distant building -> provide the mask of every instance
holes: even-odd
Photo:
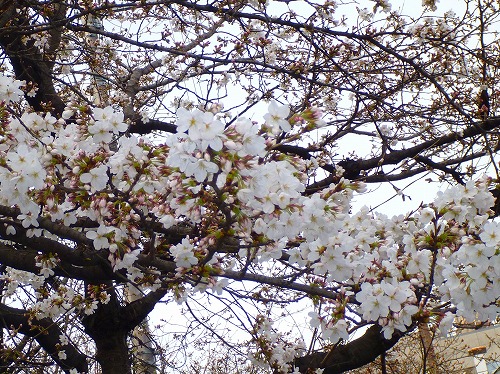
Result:
[[[469,332],[461,332],[448,338],[436,339],[433,344],[437,349],[438,347],[443,359],[454,364],[453,366],[461,369],[453,371],[452,374],[500,374],[500,325],[483,327]]]

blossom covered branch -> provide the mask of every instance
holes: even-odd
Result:
[[[457,317],[469,321],[494,321],[500,310],[500,226],[493,217],[498,214],[497,160],[499,119],[495,115],[495,99],[479,112],[473,95],[475,84],[492,85],[487,72],[495,67],[496,46],[485,46],[480,58],[467,40],[483,37],[484,28],[475,28],[474,8],[462,18],[446,11],[441,18],[412,19],[391,11],[388,1],[380,1],[373,11],[360,7],[348,32],[335,2],[307,3],[308,17],[294,10],[292,2],[226,2],[158,1],[91,4],[87,2],[39,1],[20,4],[0,0],[0,46],[6,59],[0,72],[0,308],[7,345],[14,350],[19,334],[34,340],[60,368],[71,374],[95,369],[108,373],[131,373],[131,358],[144,363],[143,347],[131,346],[130,335],[146,323],[155,306],[187,305],[194,321],[208,329],[206,341],[217,338],[254,365],[263,365],[276,373],[339,372],[356,368],[385,352],[421,323],[444,335]],[[366,191],[366,183],[396,181],[427,173],[451,184],[411,212],[390,217],[365,207],[353,210],[353,197]],[[190,336],[189,326],[183,334],[168,332],[174,341]],[[143,332],[149,343],[162,332]],[[221,328],[213,321],[220,306]],[[201,312],[191,308],[200,297]],[[45,355],[32,353],[49,365]],[[473,71],[485,72],[479,80]],[[493,20],[499,13],[488,9]]]

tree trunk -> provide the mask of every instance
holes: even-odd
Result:
[[[98,303],[96,309],[89,315],[82,318],[82,323],[85,327],[85,331],[94,341],[96,345],[96,359],[100,365],[102,370],[102,374],[131,374],[131,365],[127,340],[128,333],[132,330],[134,326],[129,324],[124,320],[121,306],[113,287],[113,283],[110,282],[106,284],[110,296],[110,300],[107,304]]]
[[[96,358],[101,367],[103,374],[127,374],[131,373],[131,366],[128,349],[127,340],[127,333],[122,331],[115,331],[115,334],[108,331],[111,335],[97,338],[95,340],[97,350],[96,354]]]

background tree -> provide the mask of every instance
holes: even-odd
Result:
[[[165,370],[179,370],[191,347],[225,343],[235,355],[249,355],[275,372],[342,372],[371,362],[423,321],[444,332],[456,314],[466,319],[492,320],[498,316],[500,240],[493,195],[497,196],[498,103],[495,77],[498,70],[497,1],[463,0],[452,10],[438,11],[434,0],[424,1],[422,8],[403,9],[386,1],[333,2],[251,1],[102,1],[95,4],[85,0],[0,0],[1,94],[0,187],[2,298],[0,313],[3,328],[1,366],[7,370],[55,371],[121,373],[151,370],[151,348],[159,356],[154,364]],[[390,218],[367,209],[351,212],[352,195],[372,183],[386,183],[406,200],[403,184],[445,181],[451,188],[411,213]],[[143,322],[158,304],[171,308],[160,325],[147,327]]]

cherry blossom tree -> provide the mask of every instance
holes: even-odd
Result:
[[[387,1],[178,1],[0,0],[0,46],[2,53],[0,80],[0,229],[1,338],[0,367],[11,372],[124,373],[178,372],[203,361],[203,352],[223,344],[242,366],[275,373],[338,373],[370,363],[423,323],[435,334],[445,334],[456,316],[467,321],[495,321],[500,307],[500,228],[497,222],[499,119],[496,79],[499,64],[498,3],[490,0],[461,0],[450,10],[430,0],[409,9]],[[398,199],[408,200],[403,184],[418,182],[423,190],[433,183],[443,183],[441,191],[407,213],[403,205],[393,218],[368,207],[353,209],[353,199],[377,184],[390,185]]]

